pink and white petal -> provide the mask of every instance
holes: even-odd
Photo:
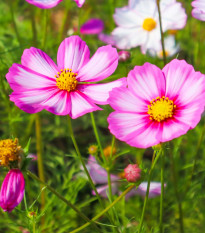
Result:
[[[140,98],[145,101],[146,101],[148,105],[152,99],[154,99],[159,96],[160,97],[164,96],[165,92],[165,79],[163,74],[161,70],[156,66],[149,63],[146,63],[142,66],[135,66],[134,69],[129,72],[127,80],[128,84],[128,88],[136,97]]]
[[[117,8],[115,9],[115,13],[113,17],[114,17],[115,22],[119,27],[128,28],[138,27],[143,24],[143,20],[145,20],[128,7],[124,7],[122,8]]]
[[[30,89],[23,91],[17,92],[17,91],[12,93],[10,96],[10,100],[14,102],[17,107],[26,112],[32,114],[43,110],[44,108],[41,104],[51,96],[56,94],[57,91],[58,93],[58,89],[56,88],[48,88],[46,89]]]
[[[128,144],[134,147],[142,148],[146,148],[154,145],[159,144],[160,141],[157,138],[157,136],[160,132],[160,124],[149,120],[149,115],[133,113],[123,112],[114,112],[109,115],[108,120],[109,125],[108,127],[111,133],[116,136],[119,140],[124,141]]]
[[[81,8],[83,5],[85,1],[86,0],[73,0],[76,2],[77,6]]]
[[[99,110],[103,110],[97,106],[93,103],[92,102],[89,98],[82,93],[78,91],[72,91],[74,92],[70,92],[71,102],[71,111],[69,115],[71,116],[71,118],[75,119],[87,113]]]
[[[183,8],[181,3],[177,2],[174,2],[170,4],[160,4],[162,5],[161,9],[162,15],[162,25],[163,31],[165,31],[171,29],[181,29],[185,27],[187,19],[187,16],[184,8]]]
[[[110,98],[109,96],[108,102],[113,109],[117,111],[127,112],[146,113],[148,110],[147,103],[133,94],[128,88],[124,87],[119,87],[121,88],[116,88],[112,90],[109,94]]]
[[[201,9],[196,8],[192,10],[192,16],[197,19],[203,21],[205,21],[205,10],[201,10]]]
[[[191,5],[196,8],[201,8],[199,9],[205,10],[205,4],[204,0],[194,0],[196,1],[192,1]]]
[[[57,89],[59,90],[48,99],[42,103],[41,104],[46,110],[56,115],[69,115],[71,110],[71,100],[70,93],[66,91],[64,91]]]
[[[149,198],[153,198],[157,196],[160,196],[161,194],[161,183],[159,182],[152,182],[150,183]],[[137,194],[143,197],[147,196],[146,195],[148,182],[142,182],[139,186],[137,190],[136,189]],[[164,186],[166,187],[166,183]]]
[[[40,74],[42,74],[51,78],[56,79],[55,76],[59,70],[57,66],[49,56],[41,50],[33,47],[29,48],[31,49],[25,49],[21,58],[21,61],[22,65]]]
[[[59,4],[62,0],[26,0],[27,2],[38,7],[43,9],[52,8]]]
[[[190,101],[195,101],[197,97],[199,99],[203,98],[204,94],[204,89],[205,79],[204,75],[199,72],[195,72],[194,68],[183,60],[180,60],[174,59],[163,68],[163,72],[165,76],[166,82],[166,91],[165,95],[170,99],[174,100],[174,102],[177,106],[177,107],[185,105],[190,103]]]
[[[108,77],[116,70],[118,63],[118,55],[117,50],[110,45],[106,45],[108,46],[103,46],[99,48],[98,49],[92,57],[87,64],[86,64],[80,69],[77,77],[78,81],[83,82],[83,81],[90,82],[94,82],[102,80]]]
[[[127,28],[119,27],[115,28],[113,32],[112,33],[113,39],[115,42],[115,46],[116,46],[120,49],[128,49],[136,47],[141,45],[145,43],[147,38],[147,32],[145,32],[141,26],[141,24],[139,27],[131,28]]]
[[[99,194],[101,196],[105,198],[107,198],[108,189],[109,189],[108,185],[104,185],[97,187],[97,191]],[[111,184],[112,190],[112,194],[113,194],[115,195],[118,191],[118,187],[117,183],[113,183]],[[94,191],[91,192],[93,193],[91,194],[96,195]]]
[[[113,88],[122,87],[122,86],[126,87],[127,84],[126,79],[127,78],[121,78],[121,79],[111,82],[103,84],[86,84],[78,85],[78,90],[83,93],[93,101],[94,103],[103,105],[108,104],[109,93]]]
[[[89,49],[85,42],[78,36],[70,36],[70,37],[63,40],[58,49],[57,58],[57,63],[59,68],[62,69],[72,69],[73,72],[78,72],[81,68],[83,66],[89,61],[90,54]]]
[[[98,39],[105,43],[106,44],[115,45],[115,40],[114,40],[112,35],[108,35],[103,33],[101,33],[98,35]]]
[[[19,92],[20,91],[25,91],[29,89],[42,88],[56,87],[56,81],[52,78],[49,77],[42,74],[40,74],[26,67],[19,64],[13,64],[9,71],[6,75],[6,78],[9,83],[12,90]]]

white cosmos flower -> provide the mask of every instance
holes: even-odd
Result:
[[[130,0],[128,6],[121,8],[117,8],[114,15],[114,19],[118,27],[112,32],[113,37],[115,41],[116,46],[121,49],[129,49],[134,47],[141,46],[142,53],[146,53],[147,49],[154,48],[156,43],[160,42],[160,29],[158,12],[156,2],[156,0]],[[181,29],[185,26],[187,17],[184,8],[182,8],[181,4],[175,0],[161,0],[160,4],[162,19],[162,27],[164,32],[170,29]]]
[[[178,51],[179,53],[180,48],[179,44],[176,44],[175,37],[172,35],[168,36],[167,36],[164,41],[165,51],[167,57],[171,57],[174,56]],[[150,49],[149,48],[148,53],[153,57],[157,56],[162,59],[163,57],[163,53],[162,49],[161,40],[160,42],[156,44],[154,49]]]

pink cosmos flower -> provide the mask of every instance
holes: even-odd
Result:
[[[101,33],[104,28],[104,24],[102,20],[95,18],[91,18],[93,19],[90,19],[81,26],[80,31],[81,34],[97,34]]]
[[[52,8],[59,4],[62,0],[25,0],[29,3],[43,9]],[[78,7],[82,7],[83,3],[84,5],[85,0],[74,0],[76,3]]]
[[[120,140],[124,141],[129,145],[140,148],[145,148],[164,142],[169,141],[182,135],[187,133],[187,131],[195,127],[198,123],[204,110],[205,101],[205,76],[199,72],[195,72],[194,68],[183,60],[174,59],[161,70],[157,67],[149,63],[146,63],[142,66],[135,66],[134,69],[129,72],[127,80],[128,84],[128,87],[116,88],[110,92],[109,103],[115,111],[109,115],[108,119],[110,131]]]
[[[126,86],[126,79],[124,78],[109,83],[97,84],[92,84],[92,82],[100,81],[111,75],[115,70],[118,64],[118,55],[116,49],[109,45],[107,46],[100,47],[92,57],[91,60],[89,49],[85,42],[78,36],[72,36],[65,39],[59,46],[57,57],[57,66],[49,56],[39,49],[34,48],[26,49],[23,54],[21,60],[22,65],[18,64],[13,64],[6,77],[13,91],[9,99],[14,102],[19,108],[28,113],[35,113],[45,109],[56,115],[70,115],[73,119],[92,111],[103,110],[94,103],[103,105],[108,103],[109,92],[115,87]]]
[[[192,6],[195,8],[192,10],[192,16],[197,19],[203,21],[205,21],[205,1],[203,0],[196,0],[192,2]]]
[[[129,5],[122,8],[117,8],[114,15],[114,19],[117,25],[117,27],[112,33],[116,46],[121,49],[129,49],[134,47],[141,46],[142,53],[146,53],[147,49],[154,49],[156,43],[160,42],[160,29],[158,12],[157,7],[156,0],[130,0]],[[164,32],[170,29],[181,29],[185,26],[187,17],[185,11],[182,7],[180,3],[175,0],[160,0],[160,5],[162,17],[162,27]]]
[[[25,183],[23,175],[19,169],[11,169],[6,176],[2,184],[0,194],[0,205],[3,210],[6,211],[10,212],[11,211],[22,201],[24,195],[25,187]]]
[[[90,155],[88,161],[87,167],[89,171],[91,177],[94,183],[97,185],[101,185],[97,187],[97,190],[99,194],[100,195],[104,198],[107,198],[108,186],[108,181],[107,174],[106,170],[99,165],[96,160],[95,157]],[[147,189],[147,182],[142,182],[137,189],[138,190],[134,189],[132,190],[126,195],[126,199],[136,195],[141,195],[139,196],[145,197]],[[159,182],[150,182],[149,198],[151,198],[155,197],[161,194],[161,183]],[[111,174],[111,179],[112,185],[111,183],[112,189],[112,193],[115,194],[119,194],[121,193],[119,189],[119,182],[117,182],[121,179],[119,176]],[[92,194],[95,195],[95,191],[92,191]]]

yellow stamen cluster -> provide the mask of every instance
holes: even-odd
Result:
[[[171,118],[173,116],[176,105],[175,106],[173,102],[171,99],[170,101],[168,97],[165,98],[164,95],[162,98],[158,97],[157,98],[150,101],[150,105],[148,105],[148,113],[150,116],[150,120],[154,120],[160,122],[168,118]]]
[[[78,82],[76,79],[77,73],[73,73],[72,70],[73,69],[61,69],[61,72],[58,72],[58,75],[55,75],[56,79],[56,84],[59,89],[63,90],[67,90],[68,92],[73,91],[76,89]]]
[[[160,51],[159,53],[159,57],[162,58],[163,58],[163,51]],[[165,50],[165,56],[168,57],[169,56],[169,52]]]
[[[157,25],[156,21],[152,18],[146,18],[144,21],[142,26],[144,30],[148,31],[152,31],[156,26]]]
[[[15,140],[9,139],[5,139],[7,140],[1,140],[0,143],[0,165],[3,166],[8,166],[10,162],[19,161],[20,157],[21,150],[22,152],[21,146],[18,145],[18,139],[13,139]]]

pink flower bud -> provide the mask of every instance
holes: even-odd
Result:
[[[140,176],[141,170],[138,166],[137,164],[129,164],[124,170],[125,174],[125,178],[126,178],[128,182],[135,182],[140,179]]]
[[[130,52],[128,51],[119,51],[118,53],[119,57],[119,61],[124,62],[130,58]]]
[[[4,211],[8,211],[9,212],[13,210],[22,200],[24,195],[25,187],[25,183],[24,178],[22,172],[18,169],[11,169],[6,176],[2,184],[0,192],[0,205]]]

